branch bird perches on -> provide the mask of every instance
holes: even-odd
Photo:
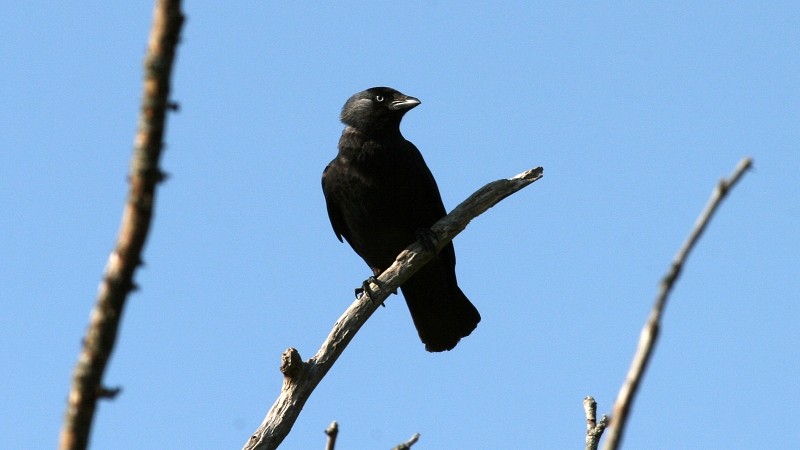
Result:
[[[278,397],[261,424],[244,446],[244,450],[258,450],[275,449],[288,434],[310,395],[361,327],[390,294],[398,288],[459,233],[464,230],[470,221],[507,197],[543,177],[543,168],[537,167],[509,179],[502,179],[489,183],[474,193],[430,228],[437,241],[435,250],[427,250],[420,242],[415,242],[399,254],[395,262],[377,278],[377,282],[370,282],[369,287],[372,295],[359,297],[335,323],[333,328],[317,353],[307,361],[303,361],[295,348],[286,349],[282,357],[281,371],[284,375],[283,386]]]

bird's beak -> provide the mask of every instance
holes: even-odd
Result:
[[[405,96],[402,98],[391,102],[389,106],[391,110],[399,111],[402,110],[409,110],[420,104],[422,102],[418,99],[413,97]]]

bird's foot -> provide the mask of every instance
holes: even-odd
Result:
[[[427,228],[420,228],[416,230],[416,238],[425,249],[431,251],[436,251],[438,240],[435,233],[431,229]]]
[[[370,287],[371,282],[377,284],[383,290],[385,286],[384,283],[379,280],[376,276],[371,276],[363,282],[361,287],[355,289],[355,294],[356,298],[360,298],[362,295],[366,295],[370,299],[371,303],[374,297],[374,293]],[[395,289],[392,293],[396,295],[398,291]],[[382,301],[381,306],[386,306]]]
[[[369,285],[372,281],[377,279],[373,275],[363,282],[361,286],[355,289],[355,296],[357,299],[365,295],[371,299],[375,296],[372,290]]]

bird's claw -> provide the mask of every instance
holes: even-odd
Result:
[[[358,299],[365,295],[372,301],[374,294],[370,287],[370,283],[376,280],[373,275],[363,282],[361,286],[355,289],[355,297]]]
[[[417,239],[423,247],[427,250],[431,251],[435,251],[438,243],[438,240],[435,233],[431,229],[427,228],[418,228],[415,233]]]
[[[374,293],[370,287],[370,283],[374,283],[383,289],[385,285],[375,276],[371,276],[363,282],[361,287],[355,289],[355,295],[358,300],[362,295],[366,295],[372,303],[374,297]],[[391,294],[397,294],[396,288]],[[381,306],[386,306],[382,301]]]

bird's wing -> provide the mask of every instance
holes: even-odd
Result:
[[[441,195],[434,177],[424,160],[423,156],[413,143],[406,141],[405,151],[408,156],[406,162],[414,168],[408,171],[414,178],[412,185],[415,187],[416,191],[415,195],[418,200],[423,202],[424,207],[418,208],[414,212],[424,215],[420,219],[424,222],[432,225],[447,214]],[[456,257],[452,243],[444,247],[438,255],[451,266],[455,266],[456,262]]]
[[[343,237],[349,241],[349,231],[340,209],[334,199],[333,188],[334,190],[336,171],[335,165],[336,161],[332,161],[324,170],[322,176],[322,187],[329,217],[333,229],[338,239],[341,241]]]

